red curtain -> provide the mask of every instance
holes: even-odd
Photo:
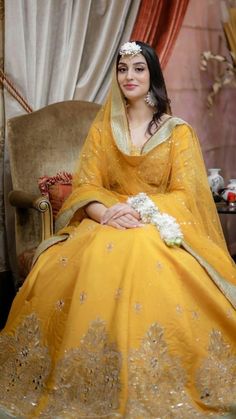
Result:
[[[131,40],[139,40],[148,43],[157,51],[162,67],[162,68],[166,65],[180,29],[189,1],[190,0],[141,0],[140,6],[131,37]]]

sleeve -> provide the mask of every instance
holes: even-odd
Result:
[[[72,192],[61,208],[56,221],[56,231],[68,225],[71,220],[76,221],[81,221],[86,215],[83,207],[89,203],[94,201],[99,202],[109,207],[118,202],[118,200],[114,193],[108,189],[106,155],[101,143],[101,133],[99,127],[95,124],[93,124],[89,132],[88,136],[82,149],[80,155],[75,172],[73,176],[73,187]]]

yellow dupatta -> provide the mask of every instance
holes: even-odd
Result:
[[[86,214],[83,209],[89,202],[98,201],[109,207],[118,202],[125,202],[129,196],[144,192],[153,200],[160,210],[175,217],[183,232],[184,238],[183,247],[197,259],[207,271],[216,284],[236,308],[236,275],[234,265],[228,253],[215,205],[209,188],[203,160],[198,140],[192,128],[181,119],[172,117],[147,141],[140,155],[133,155],[130,146],[131,142],[126,113],[126,107],[115,77],[114,77],[110,94],[105,104],[98,114],[90,130],[81,153],[76,171],[73,180],[73,191],[63,206],[58,216],[56,225],[59,236],[52,239],[46,247],[61,240],[65,240],[70,232],[77,228]],[[39,253],[44,245],[39,248]]]

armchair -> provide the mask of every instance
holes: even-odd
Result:
[[[53,215],[50,200],[40,194],[38,183],[39,178],[43,176],[54,176],[59,172],[73,173],[75,162],[78,156],[90,126],[100,107],[98,104],[82,101],[66,101],[49,105],[33,113],[12,118],[8,122],[8,132],[9,152],[13,189],[9,194],[10,203],[15,207],[15,228],[16,254],[18,259],[20,280],[22,281],[30,269],[31,262],[35,249],[42,240],[50,237],[53,233]]]

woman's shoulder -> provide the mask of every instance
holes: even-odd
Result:
[[[169,121],[174,125],[178,126],[179,125],[184,125],[190,127],[190,124],[186,121],[183,119],[179,117],[174,115],[170,115],[169,117]]]
[[[190,125],[187,122],[180,118],[172,115],[167,114],[163,114],[160,120],[160,122],[158,127],[154,135],[155,141],[156,139],[159,143],[164,141],[175,136],[176,131],[178,131],[181,136],[185,131],[190,131],[191,129]]]
[[[171,116],[170,121],[172,125],[171,134],[174,141],[176,141],[176,144],[180,144],[180,140],[182,144],[188,144],[188,145],[193,143],[198,142],[198,137],[194,128],[187,122],[181,118],[175,116]]]
[[[171,115],[168,120],[167,123],[169,123],[169,124],[173,131],[177,130],[178,131],[184,132],[191,131],[192,133],[193,129],[192,126],[186,121],[183,119],[177,116]]]

